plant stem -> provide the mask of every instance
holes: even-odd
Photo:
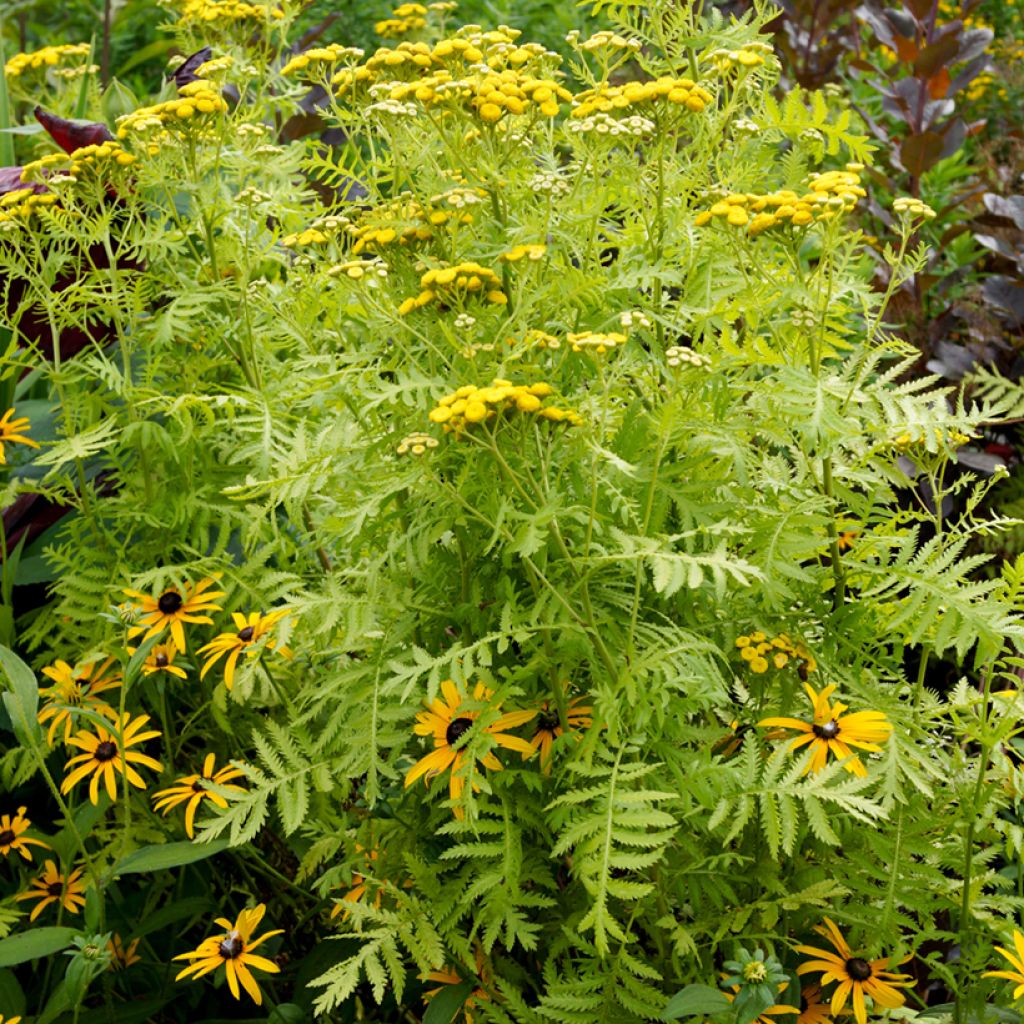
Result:
[[[962,884],[962,894],[959,927],[960,967],[955,1003],[954,1024],[966,1024],[967,1018],[966,1012],[971,979],[969,950],[971,935],[971,888],[973,880],[973,849],[979,817],[984,804],[983,798],[986,775],[993,744],[989,734],[988,722],[991,685],[995,670],[996,662],[995,656],[986,667],[983,681],[981,703],[981,750],[977,762],[977,774],[968,811],[967,829],[964,840]]]

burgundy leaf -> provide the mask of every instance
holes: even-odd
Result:
[[[58,145],[68,153],[85,146],[113,140],[113,136],[105,124],[93,122],[71,121],[48,112],[37,105],[34,110],[35,117]]]

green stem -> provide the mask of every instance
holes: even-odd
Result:
[[[962,892],[959,927],[960,966],[954,1013],[955,1024],[966,1024],[967,1017],[966,1011],[971,980],[970,954],[971,924],[971,888],[973,880],[973,850],[979,818],[984,805],[983,797],[987,770],[993,744],[989,734],[988,722],[991,685],[997,658],[993,658],[985,669],[981,701],[981,749],[977,764],[977,775],[970,802],[964,844]]]

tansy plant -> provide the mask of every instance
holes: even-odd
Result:
[[[982,398],[936,386],[901,339],[892,298],[928,257],[915,240],[925,209],[908,202],[870,252],[857,226],[872,199],[871,148],[853,114],[826,94],[781,87],[763,3],[728,24],[712,4],[601,2],[602,30],[552,45],[502,26],[461,24],[450,3],[382,8],[379,48],[302,34],[292,1],[169,0],[160,9],[184,55],[162,91],[58,151],[45,134],[17,134],[18,188],[0,197],[0,294],[4,295],[3,605],[19,656],[2,649],[3,709],[0,952],[35,1019],[127,1013],[189,1024],[230,1018],[588,1024],[704,1014],[715,1021],[872,1019],[941,998],[961,1024],[1009,1000],[1021,953],[1005,953],[1023,898],[1019,672],[1024,564],[986,565],[975,540],[1001,528],[979,511],[987,485],[959,461],[984,424],[1019,415],[1019,390],[992,377]],[[81,923],[86,946],[66,959],[58,949]],[[99,99],[85,88],[82,111],[99,119]],[[880,258],[887,290],[870,284]]]

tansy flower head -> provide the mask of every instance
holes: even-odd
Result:
[[[166,589],[156,598],[132,589],[123,589],[125,594],[136,599],[139,604],[139,625],[129,629],[128,635],[133,638],[141,634],[143,642],[159,635],[168,627],[178,651],[184,652],[186,647],[183,623],[212,624],[212,620],[209,616],[196,613],[221,610],[215,600],[224,596],[226,592],[209,590],[219,576],[205,579],[194,585],[186,584],[183,593],[173,586]]]
[[[90,43],[49,45],[35,51],[16,54],[5,63],[4,74],[9,78],[16,78],[26,72],[58,65],[68,58],[88,57],[90,50]]]
[[[469,297],[485,298],[491,304],[506,305],[509,300],[502,290],[500,280],[493,270],[474,262],[463,262],[451,266],[432,269],[422,273],[420,280],[421,291],[417,296],[408,298],[401,303],[398,312],[400,317],[440,299],[446,307],[459,306]]]
[[[458,435],[469,427],[497,417],[502,414],[515,412],[534,415],[554,422],[565,422],[571,425],[579,425],[583,422],[579,414],[571,410],[543,405],[543,400],[553,394],[552,386],[543,382],[528,385],[515,385],[505,379],[494,379],[489,387],[465,385],[438,400],[438,405],[428,414],[431,422],[442,425],[446,432],[453,431]]]
[[[1013,1000],[1019,999],[1024,993],[1024,934],[1014,928],[1013,937],[1014,953],[1003,947],[995,947],[997,952],[1009,963],[1013,970],[1001,970],[984,972],[983,977],[1001,978],[1014,982],[1016,987],[1013,992]]]
[[[795,949],[816,958],[799,965],[796,974],[820,973],[822,986],[838,981],[837,987],[832,994],[830,1007],[833,1017],[841,1012],[852,995],[853,1011],[858,1024],[866,1024],[867,1018],[866,997],[879,1007],[893,1009],[905,1004],[905,997],[899,989],[914,985],[909,976],[888,971],[889,957],[870,960],[854,955],[838,928],[827,916],[823,926],[816,927],[815,931],[831,943],[836,952],[800,945]],[[900,963],[906,963],[913,955],[908,955]]]
[[[41,725],[50,722],[46,740],[52,745],[57,731],[63,723],[64,738],[67,742],[72,734],[75,716],[80,709],[91,711],[114,719],[117,713],[98,694],[120,687],[123,681],[115,659],[111,657],[101,661],[95,660],[74,668],[62,660],[57,660],[53,665],[43,668],[42,673],[53,681],[52,685],[40,690],[40,696],[46,703],[37,716]]]
[[[28,848],[31,844],[46,849],[50,848],[45,842],[23,835],[32,823],[25,815],[27,808],[23,806],[18,808],[17,812],[13,817],[6,813],[0,819],[0,853],[6,858],[12,850],[18,852],[22,858],[28,861],[32,860],[31,852]]]
[[[627,339],[625,334],[618,332],[603,332],[585,331],[567,334],[567,339],[574,353],[586,351],[594,352],[599,355],[603,355],[608,351],[625,344]]]
[[[76,869],[66,877],[58,870],[56,863],[52,860],[45,860],[43,874],[31,882],[29,890],[16,896],[15,899],[19,901],[35,899],[40,900],[30,913],[30,921],[34,921],[49,904],[60,901],[65,910],[75,915],[85,903],[84,893],[85,887],[81,881],[82,869]]]
[[[173,808],[187,802],[185,813],[185,830],[190,840],[194,835],[194,819],[196,811],[204,799],[223,809],[228,806],[227,799],[205,786],[206,782],[237,792],[244,792],[242,787],[232,784],[230,780],[243,777],[243,772],[230,764],[215,771],[215,755],[211,753],[206,756],[201,774],[191,774],[178,779],[173,785],[154,794],[154,809],[165,815]]]
[[[92,804],[97,804],[100,780],[104,781],[110,800],[117,801],[117,774],[122,774],[135,788],[146,789],[146,783],[131,764],[139,764],[158,772],[162,770],[161,764],[152,757],[128,749],[162,734],[157,730],[143,731],[150,716],[140,716],[132,720],[130,714],[125,712],[110,730],[97,725],[94,732],[81,731],[67,742],[85,752],[70,759],[66,766],[66,776],[60,790],[66,794],[79,782],[91,774],[89,797]]]
[[[816,670],[817,664],[814,658],[802,644],[793,642],[785,632],[769,639],[761,630],[750,634],[738,637],[735,642],[741,656],[754,674],[763,674],[771,668],[779,670],[785,668],[793,659],[797,664],[800,677],[805,683],[810,673]]]
[[[810,743],[813,754],[804,773],[817,772],[825,768],[830,751],[835,758],[845,759],[844,768],[864,778],[868,772],[858,757],[854,756],[851,747],[871,752],[881,752],[881,747],[877,744],[884,742],[893,730],[884,713],[876,711],[864,711],[846,715],[847,706],[839,702],[829,703],[829,697],[837,687],[830,685],[817,692],[808,682],[804,686],[813,707],[813,722],[784,717],[768,717],[757,724],[761,727],[773,726],[797,730],[801,734],[789,744],[792,751]]]
[[[39,444],[26,435],[30,425],[28,417],[13,418],[15,409],[9,408],[0,419],[0,464],[6,464],[6,455],[4,445],[8,443],[20,443],[39,449]],[[41,199],[45,197],[34,197]]]
[[[534,734],[530,741],[531,750],[540,753],[540,763],[545,774],[549,773],[553,744],[556,738],[566,734],[566,730],[562,727],[557,708],[552,701],[543,701],[538,712]],[[566,710],[567,732],[578,742],[581,738],[579,734],[592,726],[592,707],[580,705],[584,697],[575,697],[570,700]]]
[[[289,613],[287,609],[279,609],[264,615],[258,612],[251,613],[247,616],[239,613],[231,613],[237,631],[221,633],[197,652],[208,655],[200,675],[201,680],[219,660],[226,655],[225,670],[225,684],[229,690],[233,687],[235,668],[240,655],[244,652],[247,657],[252,657],[264,646],[271,649],[275,649],[275,640],[266,634]],[[276,649],[285,657],[289,658],[293,655],[288,647],[282,646]]]
[[[191,977],[195,979],[224,966],[229,989],[234,998],[240,999],[240,984],[258,1006],[262,1003],[262,994],[251,972],[253,968],[269,973],[279,973],[280,969],[273,961],[252,952],[271,937],[284,933],[281,929],[269,931],[257,938],[252,937],[267,910],[263,903],[254,908],[241,911],[234,923],[225,918],[219,918],[214,922],[225,929],[225,933],[205,939],[195,950],[176,956],[173,960],[191,960],[191,964],[178,973],[175,980]]]
[[[473,726],[482,711],[465,707],[465,697],[451,679],[441,683],[442,696],[427,704],[429,710],[418,712],[413,732],[421,736],[432,736],[435,749],[417,762],[407,773],[405,783],[406,788],[423,776],[427,782],[444,771],[450,770],[449,789],[451,801],[459,801],[464,790],[465,780],[464,765],[471,759],[467,757],[466,746],[462,739]],[[535,709],[502,714],[482,730],[497,745],[520,752],[524,758],[531,756],[535,749],[529,742],[505,732],[533,719],[537,713]],[[478,704],[489,704],[494,692],[477,682],[471,699]],[[491,750],[482,756],[476,755],[484,767],[494,771],[502,770],[502,766]],[[462,809],[455,807],[456,817],[462,817]],[[498,712],[500,705],[489,709]],[[480,791],[474,782],[473,791]]]
[[[576,95],[571,116],[575,119],[582,119],[596,113],[611,114],[615,116],[635,112],[638,108],[650,111],[656,115],[674,109],[701,113],[714,98],[710,93],[691,79],[663,76],[657,79],[645,81],[632,81],[622,85],[610,85],[606,82],[593,89],[586,90]]]

